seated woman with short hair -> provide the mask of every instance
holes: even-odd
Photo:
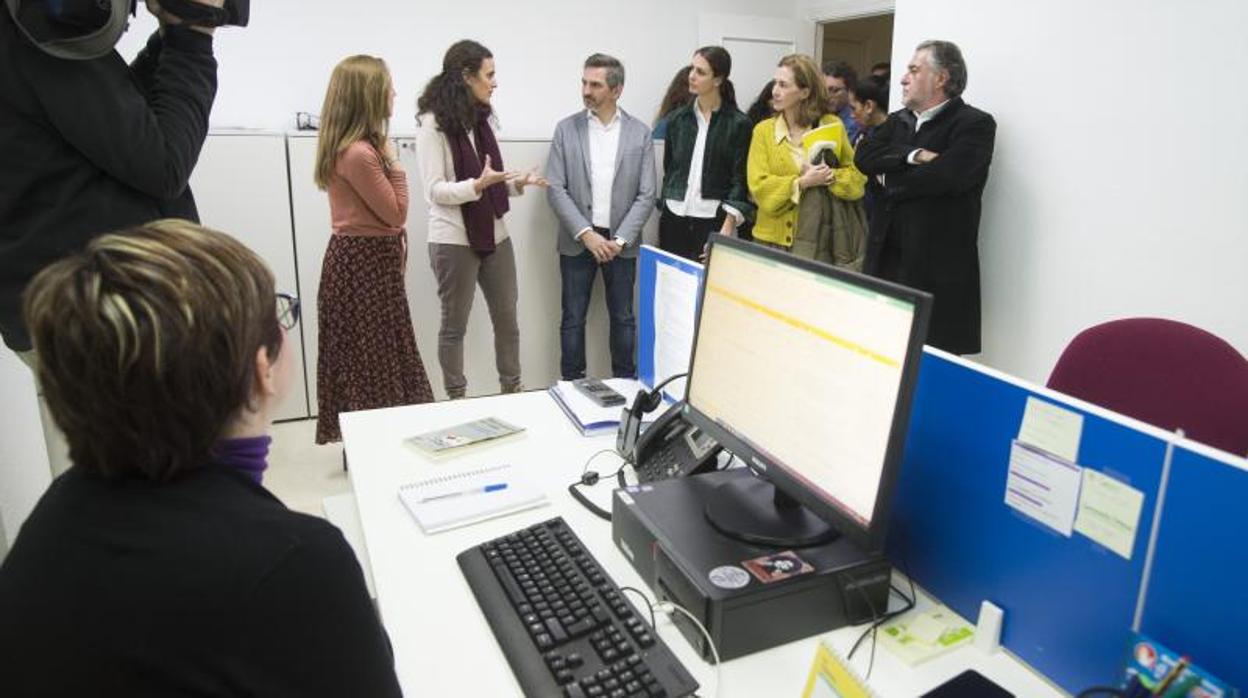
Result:
[[[322,519],[290,511],[261,485],[273,412],[290,388],[294,366],[287,333],[299,316],[297,299],[275,295],[272,274],[255,254],[231,237],[187,222],[167,220],[95,238],[84,250],[44,269],[27,288],[24,307],[49,408],[69,443],[72,468],[54,481],[24,524],[0,571],[0,669],[5,695],[127,695],[400,696],[388,641],[371,605],[358,562],[339,531]]]

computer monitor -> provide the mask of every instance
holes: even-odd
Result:
[[[882,549],[893,490],[901,461],[918,365],[930,313],[930,294],[732,238],[713,236],[699,303],[684,415],[744,461],[759,476],[721,486],[705,513],[719,532],[753,543],[798,547],[827,542],[839,533],[869,552]]]

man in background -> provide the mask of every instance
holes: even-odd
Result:
[[[859,169],[882,184],[883,192],[872,220],[864,271],[894,282],[932,292],[934,303],[927,343],[958,355],[980,352],[980,289],[977,239],[983,193],[994,147],[996,125],[992,116],[963,102],[961,95],[967,83],[967,67],[958,46],[948,41],[925,41],[918,46],[901,81],[904,106],[861,142],[854,160]]]
[[[562,287],[561,348],[561,377],[567,381],[586,376],[585,322],[594,279],[601,268],[610,323],[610,349],[613,377],[634,377],[636,372],[633,291],[641,229],[654,209],[656,177],[650,128],[618,107],[624,84],[624,68],[616,58],[596,53],[584,63],[581,87],[584,109],[560,121],[555,130],[546,169],[549,201],[559,223],[558,246]]]
[[[857,80],[857,73],[846,61],[832,60],[824,63],[823,70],[825,83],[829,97],[828,110],[839,117],[846,128],[851,144],[857,141],[860,128],[852,116],[852,110],[849,103],[849,92],[855,87]]]
[[[131,3],[115,0],[102,10],[95,2],[44,2],[37,0],[6,0],[6,10],[0,13],[0,163],[0,332],[6,345],[34,368],[32,344],[20,313],[22,291],[40,269],[80,249],[97,234],[167,217],[198,220],[195,204],[187,184],[207,133],[209,114],[217,89],[217,64],[213,52],[213,28],[189,26],[151,0],[146,4],[161,25],[129,67],[113,48],[126,27]],[[44,409],[43,414],[54,474],[68,467],[63,443]],[[221,9],[225,0],[194,0],[198,4]]]

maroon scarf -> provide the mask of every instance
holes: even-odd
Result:
[[[475,151],[466,129],[456,134],[447,134],[452,157],[456,181],[478,178],[482,173],[484,156],[489,155],[492,169],[501,172],[504,168],[497,140],[488,121],[491,111],[489,107],[479,106],[476,111],[476,121],[472,132],[477,146]],[[495,249],[494,234],[495,218],[501,218],[509,209],[508,192],[505,183],[497,183],[488,187],[477,201],[465,203],[461,207],[470,247],[481,257],[489,256]]]

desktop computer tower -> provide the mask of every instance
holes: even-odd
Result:
[[[615,544],[651,588],[656,597],[683,606],[701,621],[717,646],[721,662],[848,625],[866,622],[887,610],[891,569],[883,555],[866,553],[841,536],[826,544],[794,549],[772,548],[744,543],[721,534],[707,520],[702,511],[718,485],[739,478],[754,477],[747,469],[732,469],[690,477],[669,479],[620,489],[613,494],[612,533]],[[700,631],[681,614],[672,617],[684,636],[707,661],[713,658]]]

